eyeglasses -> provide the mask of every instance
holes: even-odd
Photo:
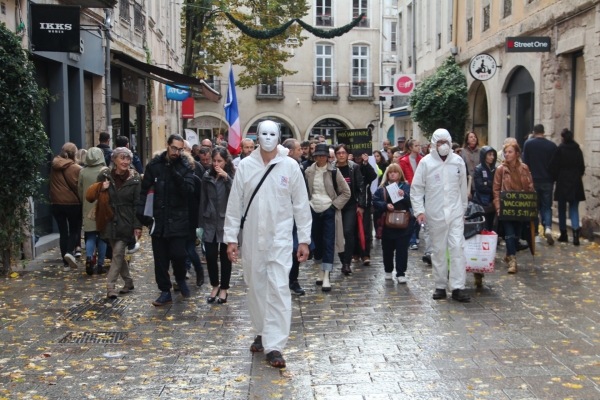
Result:
[[[340,151],[335,154],[337,155],[341,155],[339,156],[348,155],[348,153],[344,151]]]
[[[169,146],[171,150],[172,151],[176,153],[180,153],[184,151],[184,148],[178,148],[174,146]]]

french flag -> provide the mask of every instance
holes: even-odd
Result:
[[[228,137],[228,150],[233,155],[238,155],[241,151],[241,132],[240,123],[237,100],[234,77],[232,66],[230,63],[229,79],[229,83],[227,97],[224,107],[227,121],[230,127]]]

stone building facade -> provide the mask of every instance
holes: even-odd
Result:
[[[307,37],[300,48],[287,48],[295,55],[284,65],[288,69],[298,71],[295,75],[283,77],[272,84],[264,84],[245,89],[237,88],[237,93],[241,124],[244,137],[254,138],[257,124],[265,118],[274,119],[282,124],[283,138],[293,137],[301,141],[323,134],[329,143],[337,142],[336,132],[342,129],[366,128],[369,124],[374,124],[373,143],[374,148],[380,148],[381,141],[392,127],[393,138],[393,120],[383,112],[388,105],[379,102],[378,87],[381,82],[391,85],[391,79],[396,67],[395,57],[397,44],[389,35],[384,37],[384,33],[395,29],[396,2],[391,0],[367,1],[313,0],[311,8],[303,20],[309,24],[323,29],[340,27],[351,22],[354,16],[364,12],[368,14],[362,23],[343,36],[331,39],[321,39],[306,32],[302,33]],[[227,130],[223,106],[228,88],[227,84],[228,66],[224,66],[221,71],[221,77],[217,77],[209,83],[224,96],[217,105],[203,98],[196,98],[195,118],[188,122],[187,127],[197,132],[200,139],[214,136]],[[234,65],[234,75],[238,75],[239,69]]]

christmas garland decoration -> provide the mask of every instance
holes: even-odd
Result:
[[[367,14],[363,13],[358,16],[350,23],[341,27],[329,30],[319,29],[305,23],[298,18],[295,18],[276,28],[265,30],[254,29],[247,26],[242,22],[236,19],[229,12],[224,12],[227,18],[246,35],[256,39],[269,39],[284,33],[295,21],[307,31],[320,38],[330,39],[345,34],[358,25]]]
[[[363,13],[358,16],[350,23],[344,26],[337,28],[329,30],[325,30],[317,28],[307,24],[299,19],[296,19],[296,22],[300,25],[306,30],[316,36],[320,38],[329,39],[342,35],[348,32],[359,24],[367,14]]]
[[[295,21],[295,18],[278,27],[268,30],[259,30],[248,27],[240,21],[236,19],[228,12],[224,12],[227,18],[235,25],[246,35],[256,39],[269,39],[279,35],[286,31]]]

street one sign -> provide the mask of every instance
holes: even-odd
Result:
[[[477,80],[481,81],[485,81],[491,79],[495,74],[497,69],[497,65],[495,60],[492,56],[488,54],[483,53],[477,55],[472,58],[469,64],[469,71],[472,77]]]
[[[415,87],[415,74],[394,74],[394,95],[397,96],[410,95],[413,91]]]
[[[507,53],[528,52],[550,52],[551,44],[551,37],[506,37],[506,43],[505,50]]]

